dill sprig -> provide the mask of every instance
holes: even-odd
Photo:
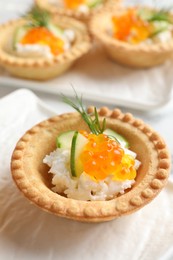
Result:
[[[77,112],[79,112],[83,119],[85,121],[92,133],[97,135],[103,133],[106,127],[106,118],[104,118],[102,124],[100,124],[98,113],[96,107],[94,109],[94,113],[90,115],[91,114],[88,114],[84,108],[83,103],[82,97],[83,96],[79,97],[76,92],[75,93],[75,100],[74,102],[70,99],[66,97],[66,96],[62,94],[62,96],[63,102],[69,105],[74,108]]]
[[[150,10],[146,8],[141,8],[140,10],[139,8],[138,14],[142,19],[148,22],[161,22],[163,21],[171,24],[173,23],[172,19],[170,15],[170,11],[164,8],[165,9],[158,9],[158,11],[156,10]]]
[[[149,22],[160,21],[158,22],[164,21],[172,24],[172,21],[171,21],[169,12],[165,10],[160,10],[157,12],[153,12],[153,14],[148,18],[148,22]]]
[[[24,17],[28,20],[28,26],[33,27],[48,27],[50,18],[50,16],[49,12],[45,11],[46,10],[43,10],[36,6],[33,6]]]
[[[149,9],[145,8],[141,8],[140,10],[139,8],[138,14],[143,20],[149,23],[153,24],[156,22],[155,26],[155,30],[149,35],[149,38],[153,38],[164,31],[168,30],[170,24],[173,24],[173,20],[171,16],[170,15],[170,11],[164,8],[156,10]]]

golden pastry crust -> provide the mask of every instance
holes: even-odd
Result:
[[[93,222],[98,222],[111,220],[118,217],[132,213],[143,207],[158,195],[162,188],[166,185],[170,169],[170,156],[165,143],[161,137],[150,127],[140,120],[136,119],[129,113],[124,114],[118,109],[110,110],[104,107],[99,110],[99,116],[101,120],[105,117],[107,118],[107,127],[115,130],[124,136],[129,141],[131,149],[137,153],[138,158],[142,164],[138,171],[135,185],[128,192],[109,201],[81,201],[70,199],[53,192],[51,189],[51,180],[52,176],[48,172],[49,168],[43,162],[44,157],[56,148],[55,141],[58,134],[62,131],[80,129],[88,129],[78,113],[68,113],[53,117],[40,123],[29,130],[25,134],[18,142],[14,150],[11,161],[11,168],[12,176],[16,184],[23,194],[31,201],[42,209],[55,215],[80,221]],[[92,107],[88,110],[92,111]]]
[[[75,39],[70,49],[59,55],[51,59],[45,58],[38,58],[32,57],[28,58],[22,57],[17,57],[12,50],[12,39],[15,29],[19,26],[25,24],[25,19],[20,19],[12,21],[0,26],[0,65],[5,68],[8,72],[14,76],[22,78],[38,80],[46,80],[58,76],[63,73],[80,57],[84,54],[88,52],[91,47],[91,42],[86,26],[82,23],[72,18],[63,16],[63,17],[58,16],[53,18],[53,22],[63,28],[72,29],[75,33]]]
[[[89,24],[90,31],[94,38],[95,38],[103,45],[105,50],[107,54],[110,58],[118,63],[129,67],[136,68],[147,68],[155,66],[164,63],[166,60],[171,58],[173,50],[173,40],[168,42],[163,43],[143,44],[136,44],[134,45],[129,43],[123,42],[112,37],[111,33],[112,29],[111,19],[113,15],[117,16],[124,11],[124,7],[120,6],[115,9],[102,10],[92,17]]]
[[[91,17],[93,15],[99,11],[97,10],[99,10],[103,8],[112,7],[116,5],[119,5],[121,1],[119,0],[104,0],[104,3],[97,8],[90,10],[89,13],[82,13],[78,11],[65,8],[56,6],[56,5],[51,4],[49,0],[35,0],[36,5],[41,8],[50,12],[50,13],[64,15],[70,16],[76,18],[85,22],[87,22]]]

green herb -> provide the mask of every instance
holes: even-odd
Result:
[[[83,96],[79,97],[76,92],[75,93],[75,102],[74,102],[68,98],[66,96],[62,95],[63,101],[64,102],[72,107],[78,112],[79,112],[83,119],[85,121],[92,133],[98,135],[103,133],[106,127],[106,120],[104,117],[102,124],[100,124],[98,114],[96,107],[94,109],[94,113],[90,115],[87,113],[83,106],[83,102],[82,97]]]
[[[142,8],[138,10],[138,14],[141,18],[143,20],[154,25],[154,29],[149,36],[149,38],[153,38],[164,31],[170,30],[169,29],[170,24],[173,24],[173,20],[171,16],[170,15],[169,11],[165,9],[161,9],[157,11],[145,8]]]
[[[153,12],[153,14],[148,18],[148,22],[160,21],[164,21],[169,23],[173,23],[170,18],[169,12],[164,10],[161,10],[157,12]]]
[[[157,10],[159,11],[151,10],[150,10],[146,8],[141,8],[140,10],[139,8],[138,15],[144,20],[150,22],[164,22],[162,21],[172,24],[173,22],[173,21],[170,15],[170,12],[167,10],[163,9]]]
[[[23,16],[28,20],[29,24],[27,24],[31,27],[48,27],[50,18],[50,14],[47,11],[43,10],[36,6],[33,6],[29,12],[25,15]]]
[[[86,3],[88,7],[92,9],[93,8],[95,8],[103,2],[103,0],[94,0],[96,1],[91,1],[93,2]]]

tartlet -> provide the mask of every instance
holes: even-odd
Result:
[[[164,63],[166,60],[171,58],[173,49],[173,34],[171,40],[163,42],[159,42],[150,44],[144,42],[140,44],[132,44],[128,42],[122,41],[114,37],[113,36],[114,32],[112,18],[121,16],[123,14],[127,11],[127,7],[120,6],[113,9],[102,10],[98,13],[93,16],[91,20],[89,25],[91,33],[98,42],[102,44],[109,58],[110,58],[118,63],[129,67],[136,68],[147,68],[155,66]],[[145,9],[150,11],[151,9],[145,7]],[[137,9],[140,7],[133,7]]]
[[[99,10],[103,8],[105,8],[109,6],[114,6],[120,3],[120,0],[103,0],[103,3],[98,6],[98,7],[90,9],[88,12],[81,12],[75,9],[65,8],[62,6],[58,6],[56,3],[56,1],[52,2],[49,0],[35,0],[35,3],[41,8],[50,12],[54,14],[60,14],[67,15],[73,17],[74,17],[85,22],[87,22],[91,17],[93,15]]]
[[[18,57],[13,50],[13,39],[16,28],[22,26],[26,23],[26,19],[18,19],[7,23],[0,26],[0,32],[1,36],[0,43],[0,65],[8,72],[12,75],[17,77],[36,80],[47,80],[54,77],[58,76],[63,73],[80,57],[89,51],[91,44],[87,29],[83,23],[72,18],[64,16],[57,16],[52,18],[52,22],[60,27],[64,29],[71,29],[75,32],[75,37],[74,41],[72,45],[69,49],[62,53],[49,59],[45,57],[40,57],[38,58],[30,56],[31,57]]]
[[[135,184],[131,189],[124,194],[107,201],[84,201],[71,199],[53,192],[51,189],[51,177],[48,173],[48,167],[43,162],[43,158],[48,154],[55,149],[55,141],[58,134],[63,131],[84,129],[88,130],[87,126],[78,113],[68,113],[53,117],[40,123],[29,130],[24,134],[18,142],[14,150],[11,161],[11,168],[12,176],[16,184],[23,194],[27,198],[33,203],[42,209],[57,216],[69,218],[75,220],[87,222],[99,222],[111,220],[134,212],[140,209],[153,200],[167,183],[170,169],[170,156],[166,145],[162,138],[150,127],[140,120],[133,117],[130,113],[124,114],[118,109],[110,110],[103,106],[98,112],[100,121],[106,118],[108,127],[116,131],[124,136],[129,141],[132,151],[136,152],[141,163],[137,176]],[[87,111],[92,112],[94,108],[90,107]]]

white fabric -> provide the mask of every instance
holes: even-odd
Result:
[[[106,260],[151,260],[155,259],[160,260],[169,260],[173,259],[173,200],[173,182],[169,181],[167,186],[153,202],[134,214],[111,221],[106,223],[94,224],[81,223],[57,217],[51,214],[45,212],[28,202],[18,190],[11,177],[10,170],[10,162],[11,154],[17,141],[24,132],[36,123],[44,119],[53,115],[35,95],[30,90],[19,90],[0,100],[0,145],[1,149],[0,164],[0,259],[31,260],[51,260],[55,259],[62,260],[86,260],[91,259]]]

